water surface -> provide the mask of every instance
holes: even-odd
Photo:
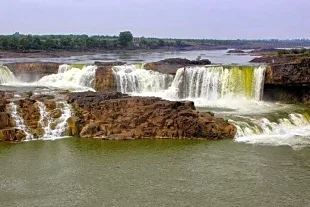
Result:
[[[69,138],[53,141],[34,141],[15,144],[11,143],[0,143],[0,194],[1,206],[148,206],[282,206],[310,206],[310,148],[295,150],[289,147],[276,147],[252,145],[237,143],[232,140],[219,141],[215,142],[210,141],[176,140],[145,140],[125,142],[93,140],[87,139]]]

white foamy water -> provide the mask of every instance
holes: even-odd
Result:
[[[42,77],[36,84],[42,86],[52,87],[73,90],[93,90],[92,86],[95,76],[95,74],[97,67],[92,65],[83,67],[82,69],[76,68],[69,65],[60,65],[59,69],[57,74],[53,74],[46,76]]]
[[[15,81],[16,79],[14,75],[9,69],[7,66],[4,66],[0,65],[0,84],[4,84],[6,83]]]
[[[62,114],[60,118],[54,118],[50,117],[49,113],[47,112],[46,107],[43,102],[37,102],[37,104],[39,108],[41,117],[39,121],[44,131],[44,135],[41,138],[45,140],[63,138],[67,128],[68,127],[67,120],[69,118],[72,116],[72,109],[70,105],[64,101],[60,101],[62,102],[57,102],[56,107],[56,109],[60,109]]]
[[[118,91],[128,94],[146,93],[153,92],[157,92],[162,91],[168,88],[171,83],[173,79],[172,75],[163,74],[153,71],[140,68],[135,65],[125,65],[123,66],[116,66],[112,68],[114,72],[117,84]]]
[[[308,119],[304,115],[297,113],[292,113],[272,121],[267,118],[261,118],[257,119],[249,117],[241,116],[244,120],[230,120],[237,128],[237,134],[235,138],[236,142],[242,142],[252,144],[257,144],[277,146],[290,146],[296,149],[304,147],[310,146],[310,123]]]
[[[98,66],[93,65],[85,66],[81,69],[73,66],[64,64],[59,66],[58,73],[49,75],[43,77],[39,80],[35,82],[29,82],[31,83],[21,81],[16,79],[12,73],[8,68],[0,69],[0,73],[7,74],[10,74],[2,77],[2,79],[5,79],[2,84],[9,86],[20,87],[42,87],[57,88],[64,89],[72,91],[95,91],[92,87],[95,76],[96,71]],[[2,75],[0,79],[1,80]]]
[[[242,142],[252,144],[259,144],[276,146],[285,145],[295,148],[310,146],[310,124],[306,117],[301,114],[293,112],[289,114],[290,108],[286,105],[260,101],[263,94],[263,87],[265,71],[265,66],[205,66],[181,68],[177,70],[176,74],[171,82],[167,84],[167,79],[161,74],[151,71],[139,69],[133,65],[129,66],[115,67],[115,73],[119,92],[142,96],[155,96],[170,100],[189,100],[195,102],[195,107],[211,107],[211,111],[215,110],[221,116],[231,116],[230,122],[236,125],[237,129],[236,142]],[[279,109],[288,112],[287,116],[272,121],[266,118],[269,114],[275,114]]]
[[[31,140],[33,139],[33,135],[30,132],[28,128],[25,124],[24,120],[18,112],[17,109],[17,105],[13,102],[12,102],[7,106],[9,106],[9,110],[12,117],[15,122],[15,124],[16,128],[17,128],[24,131],[26,135],[25,141]]]

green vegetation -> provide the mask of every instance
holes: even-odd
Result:
[[[310,50],[305,48],[300,48],[300,49],[284,50],[279,50],[278,53],[279,56],[283,56],[287,55],[291,56],[291,55],[295,56],[298,55],[303,56],[307,55],[305,56],[310,56]]]
[[[135,39],[130,31],[120,32],[119,36],[106,36],[70,35],[22,35],[18,33],[11,35],[0,35],[0,50],[4,51],[23,52],[50,51],[57,51],[61,50],[72,51],[94,51],[115,50],[132,49],[130,50],[139,49],[164,49],[175,48],[184,49],[188,48],[197,49],[214,49],[237,48],[265,48],[286,46],[289,47],[293,47],[297,45],[302,46],[310,46],[310,40],[306,39],[288,40],[243,40],[239,39],[235,40],[196,39],[171,39],[147,38],[143,37]]]
[[[70,65],[72,69],[73,68],[83,69],[85,66],[84,64],[72,64]]]
[[[123,48],[132,48],[133,46],[133,34],[132,36],[131,32],[127,31],[126,32],[122,32],[120,33],[118,41],[120,46]]]

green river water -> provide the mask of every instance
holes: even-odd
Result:
[[[238,143],[232,140],[216,141],[170,140],[142,140],[126,142],[94,140],[88,139],[69,138],[52,141],[37,141],[17,143],[0,143],[0,196],[1,206],[135,206],[269,206],[310,206],[310,148],[304,148],[297,150],[284,146],[263,146]]]

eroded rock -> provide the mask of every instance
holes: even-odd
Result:
[[[117,93],[105,93],[84,92],[80,93],[73,93],[69,95],[68,101],[73,107],[76,113],[78,119],[77,124],[79,131],[80,137],[99,137],[103,139],[131,139],[154,138],[166,138],[177,139],[190,138],[213,139],[220,139],[232,137],[236,134],[236,128],[223,119],[217,119],[210,113],[200,113],[194,110],[194,106],[192,102],[171,101],[163,100],[159,98],[149,97],[131,97]]]

